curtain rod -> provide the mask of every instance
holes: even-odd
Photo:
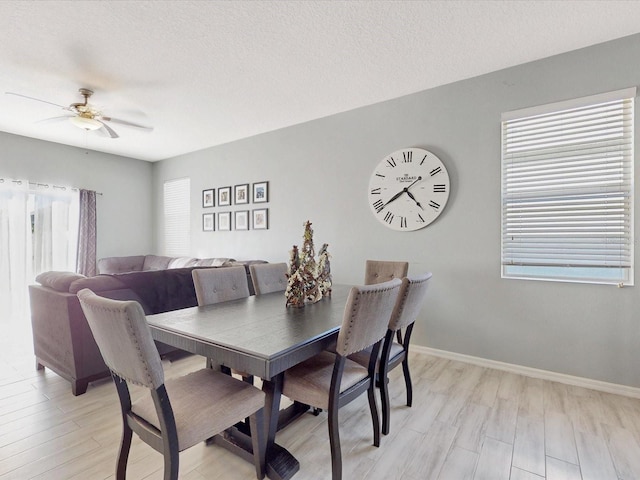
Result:
[[[58,189],[66,191],[67,187],[63,186],[54,185],[50,185],[46,183],[33,182],[29,181],[29,185],[39,187],[49,188],[50,186],[54,189]],[[10,181],[19,185],[22,185],[22,180],[10,180]],[[78,191],[81,190],[77,187],[68,187],[73,191]],[[0,178],[0,183],[4,183],[6,179]],[[103,192],[94,192],[98,195],[103,195]]]

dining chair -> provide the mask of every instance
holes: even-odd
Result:
[[[192,270],[192,274],[198,305],[202,306],[249,297],[250,295],[246,274],[246,270],[242,265],[237,267],[209,268]],[[229,374],[233,373],[242,376],[243,380],[248,383],[253,384],[254,380],[252,375],[222,366],[221,371]],[[212,359],[207,359],[207,367],[213,367],[214,363]]]
[[[256,295],[264,294],[279,291],[285,291],[288,282],[287,275],[287,263],[275,263],[253,264],[249,266],[252,281],[254,289]]]
[[[365,285],[370,285],[388,281],[394,278],[400,279],[407,276],[409,263],[408,262],[396,261],[388,261],[366,260],[365,271]]]
[[[409,366],[409,346],[413,327],[423,305],[432,273],[427,273],[403,278],[398,298],[390,319],[387,332],[379,355],[378,376],[382,408],[382,433],[388,435],[390,430],[390,406],[388,384],[388,372],[401,364],[402,366],[406,389],[406,403],[409,408],[412,404],[412,384]],[[369,358],[366,351],[362,351],[350,356],[351,359],[364,366],[368,365]]]
[[[245,267],[241,266],[235,267],[227,267],[196,269],[192,270],[192,276],[194,283],[197,301],[199,306],[213,304],[225,301],[229,301],[250,296]]]
[[[401,282],[398,278],[378,285],[352,287],[345,305],[342,322],[334,352],[325,351],[285,371],[282,394],[295,401],[328,411],[328,427],[332,466],[332,480],[342,479],[342,462],[339,432],[338,410],[367,391],[374,432],[374,444],[377,448],[380,444],[380,425],[375,396],[375,371],[379,349],[398,295]],[[369,365],[365,368],[347,357],[370,346],[372,346]]]
[[[114,300],[98,296],[88,288],[77,292],[81,307],[106,364],[110,370],[120,401],[123,425],[123,432],[116,467],[116,480],[124,480],[134,431],[139,438],[164,456],[164,480],[178,480],[179,453],[217,434],[249,417],[255,470],[258,479],[264,478],[266,439],[264,432],[264,393],[251,385],[211,369],[201,369],[178,378],[165,380],[162,364],[143,310],[139,302]],[[144,396],[132,401],[129,388],[130,383],[144,387]]]

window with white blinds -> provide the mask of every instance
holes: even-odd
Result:
[[[182,178],[164,182],[164,254],[171,256],[186,256],[190,254],[190,178]]]
[[[633,285],[634,98],[636,94],[635,88],[565,102],[506,113],[502,117],[502,277],[517,278]]]

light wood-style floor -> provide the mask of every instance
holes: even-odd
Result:
[[[401,368],[391,372],[392,414],[391,435],[383,437],[380,449],[372,446],[372,430],[365,396],[341,410],[341,432],[345,480],[437,480],[504,480],[591,480],[640,479],[640,400],[555,383],[416,353],[411,358],[414,380],[414,407],[406,408]],[[5,324],[0,342],[0,480],[87,480],[114,479],[115,460],[120,434],[119,411],[115,391],[110,379],[92,384],[85,395],[72,397],[68,383],[49,371],[35,371],[29,329]],[[295,480],[321,480],[330,478],[330,458],[325,414],[315,417],[309,414],[278,434],[277,440],[300,460],[301,468]],[[252,466],[218,447],[201,444],[181,454],[181,480],[254,479]],[[139,441],[134,442],[128,470],[130,480],[158,480],[162,478],[162,457]],[[165,364],[168,377],[202,367],[205,359],[193,356]]]

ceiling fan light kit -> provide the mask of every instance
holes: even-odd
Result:
[[[90,131],[96,130],[102,128],[103,125],[98,121],[94,119],[81,116],[75,116],[69,118],[70,122],[76,126],[85,130]]]

